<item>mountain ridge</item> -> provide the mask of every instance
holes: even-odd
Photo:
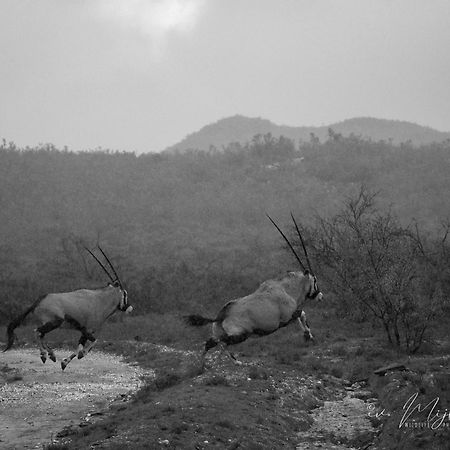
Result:
[[[309,141],[312,133],[323,142],[328,138],[328,131],[331,127],[334,132],[347,136],[351,134],[376,141],[385,140],[397,144],[409,141],[414,145],[421,145],[444,141],[450,138],[450,132],[442,132],[427,126],[423,126],[412,122],[397,120],[382,119],[370,117],[356,117],[323,126],[296,126],[278,125],[267,119],[258,117],[254,118],[241,115],[233,115],[204,126],[197,131],[189,134],[179,142],[166,148],[164,152],[184,152],[190,150],[196,150],[207,151],[212,149],[221,151],[225,147],[232,143],[244,144],[250,141],[255,135],[271,133],[274,137],[284,136],[297,142]]]

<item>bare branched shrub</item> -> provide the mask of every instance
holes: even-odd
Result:
[[[315,258],[319,261],[329,285],[337,295],[343,312],[357,320],[374,319],[381,324],[390,343],[414,353],[418,350],[427,331],[430,331],[433,321],[442,311],[446,302],[443,287],[448,281],[448,272],[442,270],[441,263],[449,254],[446,242],[448,226],[445,230],[443,240],[438,244],[432,240],[425,240],[421,237],[417,226],[404,228],[400,225],[391,211],[381,212],[375,207],[376,194],[368,192],[363,186],[356,197],[347,199],[341,212],[330,219],[319,218],[314,240],[316,254]]]

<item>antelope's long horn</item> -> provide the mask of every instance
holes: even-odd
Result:
[[[296,230],[301,242],[305,255],[308,265],[309,269],[311,273],[314,273],[312,269],[311,265],[306,248],[303,238],[300,232],[299,228],[295,219],[292,212],[291,211],[291,216],[293,220]]]
[[[295,251],[292,245],[289,241],[285,235],[282,231],[274,221],[268,214],[266,214],[269,219],[279,232],[286,242],[296,258],[300,265],[303,271],[306,271],[306,269],[304,265]]]
[[[118,281],[120,285],[122,285],[119,277],[117,273],[109,259],[106,254],[98,244],[97,246],[98,248],[105,258],[113,272],[116,278],[114,281]]]
[[[112,277],[108,271],[98,258],[93,253],[91,250],[86,247],[85,248],[97,262],[107,275],[109,278],[111,282],[113,282],[115,281]]]

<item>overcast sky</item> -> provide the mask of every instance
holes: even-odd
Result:
[[[235,114],[266,118],[278,124],[320,126],[358,116],[366,116],[410,121],[450,132],[450,0],[440,0],[0,0],[0,137],[22,146],[48,142],[78,150],[100,147],[138,152],[162,150],[207,124]]]

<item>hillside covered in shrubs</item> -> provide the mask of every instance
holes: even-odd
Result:
[[[95,247],[99,242],[116,264],[138,314],[149,312],[181,312],[200,308],[205,311],[213,311],[226,300],[247,293],[264,280],[296,267],[295,261],[285,249],[279,235],[267,219],[266,212],[291,234],[290,210],[304,227],[311,227],[311,247],[317,220],[329,220],[341,211],[346,200],[360,192],[361,186],[376,194],[376,208],[393,215],[401,227],[413,230],[417,227],[425,239],[440,239],[450,216],[450,141],[418,147],[365,140],[354,136],[344,138],[330,129],[328,139],[322,143],[312,135],[310,141],[299,146],[289,139],[257,134],[248,144],[230,144],[221,152],[188,152],[181,154],[152,154],[114,153],[103,151],[77,153],[55,148],[51,145],[22,149],[4,141],[0,148],[1,241],[0,246],[0,309],[3,323],[41,294],[104,284],[104,276],[83,247]]]

